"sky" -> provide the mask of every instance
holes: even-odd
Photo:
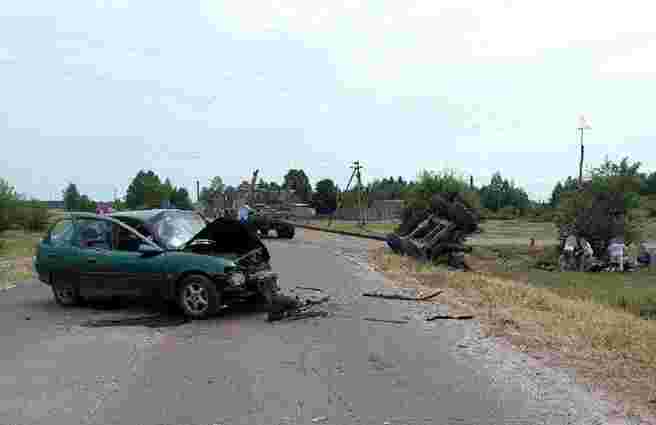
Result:
[[[328,177],[344,188],[354,160],[362,161],[364,181],[396,175],[413,180],[419,171],[452,169],[473,178],[477,185],[487,184],[495,170],[525,188],[533,199],[547,199],[556,181],[578,173],[579,137],[576,129],[579,115],[584,113],[592,127],[584,134],[586,168],[598,165],[607,155],[611,160],[628,156],[643,163],[643,171],[656,171],[656,124],[651,115],[656,92],[656,32],[653,22],[656,6],[646,1],[602,2],[587,1],[445,0],[440,1],[356,0],[317,2],[305,0],[252,1],[172,0],[33,0],[3,3],[0,15],[0,175],[21,193],[42,199],[58,199],[69,181],[95,200],[111,200],[115,192],[121,197],[137,171],[150,169],[195,194],[196,179],[206,186],[214,175],[235,186],[258,168],[263,179],[281,182],[288,168],[303,168],[313,183]]]

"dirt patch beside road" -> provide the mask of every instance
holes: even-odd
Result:
[[[412,287],[427,293],[435,288],[443,288],[445,292],[430,302],[447,304],[451,313],[474,314],[487,336],[498,337],[514,350],[527,353],[538,363],[575,370],[578,382],[589,386],[603,398],[617,401],[618,414],[656,415],[656,321],[643,320],[632,314],[588,300],[566,299],[546,288],[533,288],[524,283],[478,273],[450,272],[420,265],[410,258],[395,255],[384,248],[370,250],[370,263],[374,269],[384,274],[391,286]]]

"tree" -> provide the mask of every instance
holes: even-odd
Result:
[[[9,229],[12,223],[13,216],[12,211],[15,206],[16,200],[16,195],[13,187],[4,179],[0,178],[0,232]]]
[[[162,199],[165,200],[171,200],[172,196],[174,196],[174,193],[175,189],[172,184],[169,178],[166,178],[166,179],[164,183],[161,187],[161,191]]]
[[[297,195],[302,201],[307,202],[311,200],[312,192],[312,188],[309,182],[309,179],[305,173],[302,169],[290,169],[284,178],[284,182],[283,186],[285,189],[294,190]]]
[[[334,211],[337,206],[337,188],[331,179],[324,179],[317,182],[312,202],[314,207],[321,213],[329,213]]]
[[[558,181],[555,186],[552,192],[549,203],[553,207],[557,207],[563,194],[578,190],[578,180],[570,176],[569,176],[562,182]]]
[[[77,210],[80,208],[81,196],[78,190],[76,185],[74,183],[70,183],[63,192],[63,198],[65,209],[69,211],[73,210]]]
[[[513,181],[509,181],[501,176],[500,172],[495,172],[492,177],[489,185],[483,186],[480,190],[481,205],[485,208],[495,212],[508,207],[517,210],[522,214],[526,212],[530,206],[530,200],[527,193],[522,189],[516,186]]]
[[[209,189],[213,195],[215,195],[220,194],[224,192],[225,186],[221,177],[220,176],[216,176],[211,180]]]
[[[652,195],[656,194],[656,172],[653,172],[649,174],[643,174],[641,177],[641,187],[640,192],[644,195]]]
[[[225,190],[225,186],[221,177],[215,176],[210,182],[209,187],[202,187],[200,193],[200,198],[199,200],[202,205],[208,206],[213,199],[223,194]]]
[[[97,203],[89,198],[87,195],[81,195],[79,202],[78,208],[76,208],[80,211],[91,212],[95,213],[96,211]]]
[[[617,164],[606,159],[602,165],[590,171],[591,180],[577,190],[563,193],[558,207],[555,221],[563,233],[572,225],[576,234],[589,240],[593,246],[597,255],[604,254],[605,249],[611,238],[622,235],[628,246],[640,238],[642,220],[634,213],[641,203],[639,193],[641,186],[641,178],[639,172],[640,163],[630,164],[626,157]]]
[[[598,167],[591,171],[591,176],[604,177],[618,176],[627,177],[639,177],[638,169],[642,166],[641,162],[635,162],[631,164],[628,157],[624,157],[618,162],[613,162],[606,155],[604,162]]]
[[[368,185],[367,184],[368,199],[370,203],[379,200],[395,200],[402,199],[409,186],[407,182],[401,177],[396,178],[390,177],[389,178],[377,179]]]
[[[175,207],[179,209],[189,210],[193,209],[191,200],[187,189],[181,187],[174,190],[171,200]]]
[[[164,193],[163,186],[158,176],[151,170],[147,172],[141,169],[133,179],[127,190],[126,197],[126,204],[129,209],[148,208],[159,208],[164,197]]]

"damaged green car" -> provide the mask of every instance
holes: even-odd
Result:
[[[37,247],[34,268],[40,281],[51,287],[57,303],[63,306],[80,305],[86,298],[126,296],[156,297],[175,302],[188,317],[205,318],[217,312],[222,306],[238,301],[252,301],[270,304],[273,297],[279,290],[277,274],[271,270],[269,252],[258,236],[236,220],[223,217],[210,222],[195,212],[179,210],[139,210],[100,215],[85,213],[69,213],[52,226]]]

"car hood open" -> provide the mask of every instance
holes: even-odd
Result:
[[[229,218],[225,218],[221,217],[211,222],[184,245],[188,246],[197,240],[211,240],[215,242],[217,251],[221,253],[233,253],[239,255],[243,255],[257,249],[261,249],[261,258],[268,262],[270,259],[270,254],[268,250],[257,235],[248,230],[246,226],[237,220]]]

